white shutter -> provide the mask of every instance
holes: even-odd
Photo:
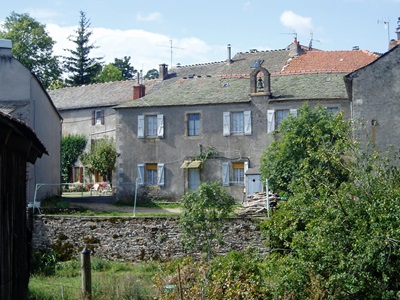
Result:
[[[138,164],[137,167],[137,183],[140,185],[144,185],[144,164]]]
[[[157,136],[161,138],[164,137],[164,118],[162,114],[158,114],[160,115],[157,115]]]
[[[163,163],[159,163],[157,166],[157,176],[158,182],[156,183],[160,186],[164,186],[164,165]]]
[[[225,136],[229,136],[230,134],[230,112],[224,112],[223,115],[223,135]]]
[[[290,111],[289,111],[291,115],[295,116],[296,118],[297,116],[297,109],[290,109]]]
[[[244,119],[245,129],[244,131],[245,135],[251,135],[252,133],[252,128],[251,115],[251,111],[244,111]]]
[[[222,182],[223,186],[229,186],[229,162],[222,162]]]
[[[269,133],[273,132],[275,129],[275,111],[273,110],[268,110],[267,113],[267,120],[268,124],[267,131]]]
[[[138,133],[137,131],[138,138],[144,138],[144,115],[139,115],[138,118]]]
[[[247,161],[245,161],[244,164],[244,175],[248,170],[249,166],[249,162]]]

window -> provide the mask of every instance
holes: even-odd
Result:
[[[153,185],[164,186],[164,164],[160,163],[148,163],[146,164],[138,164],[137,167],[137,181],[139,185]]]
[[[234,162],[236,163],[232,163],[233,175],[233,184],[244,184],[244,162]]]
[[[296,116],[297,116],[297,109],[285,109],[281,110],[268,110],[267,113],[267,121],[268,125],[267,129],[268,133],[270,133],[278,129],[283,120],[290,114]]]
[[[157,164],[146,164],[146,181],[147,185],[156,185],[157,183]]]
[[[229,186],[230,184],[239,185],[243,185],[244,183],[245,172],[247,171],[248,167],[248,162],[246,161],[244,162],[222,162],[222,180],[223,186]]]
[[[232,134],[236,135],[238,134],[251,135],[252,133],[251,115],[251,111],[243,111],[241,112],[224,112],[223,117],[223,132],[224,136],[228,136]]]
[[[142,138],[147,137],[152,138],[157,137],[162,138],[164,135],[164,119],[162,114],[157,114],[159,115],[139,115],[138,118],[138,138]]]
[[[190,136],[200,136],[200,113],[189,113],[187,116],[187,135]]]
[[[92,125],[104,125],[104,110],[95,110],[93,111],[92,112]]]
[[[329,114],[329,113],[336,114],[339,112],[339,108],[337,107],[326,107],[325,110],[326,108],[326,113]]]

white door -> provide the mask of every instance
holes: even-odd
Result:
[[[189,173],[188,174],[188,188],[191,190],[197,190],[200,184],[200,169],[188,169]]]
[[[258,192],[262,192],[263,188],[261,180],[261,175],[256,174],[254,175],[246,175],[247,181],[246,194],[249,195],[254,194]]]

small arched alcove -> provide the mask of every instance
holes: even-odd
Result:
[[[250,75],[250,90],[251,94],[260,95],[265,96],[265,95],[269,96],[271,95],[270,82],[270,74],[267,69],[263,68],[264,67],[259,66],[252,71]]]

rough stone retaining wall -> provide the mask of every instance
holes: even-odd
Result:
[[[70,217],[48,216],[34,216],[33,248],[38,249],[48,249],[57,242],[62,245],[73,245],[73,249],[77,256],[87,243],[94,256],[113,260],[134,261],[155,260],[163,260],[185,256],[189,254],[182,248],[181,233],[177,218],[158,218],[146,217],[142,218],[122,217]],[[218,250],[219,253],[225,253],[231,250],[245,250],[251,247],[258,249],[262,253],[266,251],[265,238],[260,231],[260,219],[238,218],[233,218],[228,220],[223,230],[225,245]]]

